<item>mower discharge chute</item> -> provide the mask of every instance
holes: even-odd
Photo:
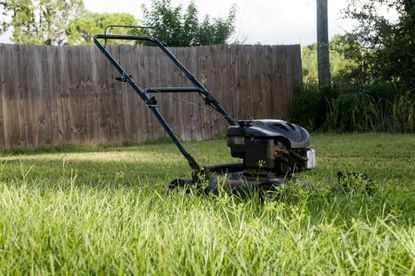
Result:
[[[94,42],[97,46],[121,75],[116,80],[127,82],[154,114],[187,161],[192,169],[192,179],[177,179],[171,182],[170,187],[193,185],[204,187],[205,191],[217,193],[220,187],[227,191],[247,193],[253,189],[277,187],[291,180],[294,173],[316,168],[315,151],[310,146],[310,134],[300,126],[281,120],[241,120],[236,123],[215,98],[190,71],[186,68],[164,44],[155,38],[145,36],[113,35],[105,34],[94,35]],[[154,93],[198,93],[203,98],[204,102],[222,115],[229,125],[226,133],[227,139],[227,144],[230,148],[232,157],[240,158],[243,162],[214,165],[201,166],[186,150],[178,138],[163,117],[157,107],[157,101],[149,95]],[[99,41],[100,39],[109,40],[143,41],[152,43],[159,47],[168,57],[184,74],[194,87],[140,87]]]

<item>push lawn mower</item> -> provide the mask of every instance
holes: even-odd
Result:
[[[222,188],[227,191],[240,192],[245,193],[257,189],[277,187],[292,180],[294,173],[311,169],[316,167],[315,151],[310,146],[310,134],[300,126],[281,120],[268,119],[264,120],[241,120],[237,122],[229,115],[211,93],[202,84],[174,55],[163,43],[154,38],[146,36],[118,35],[109,34],[105,33],[94,35],[94,42],[120,74],[116,80],[128,83],[154,114],[182,154],[187,160],[192,170],[192,179],[177,179],[171,182],[170,187],[193,185],[204,187],[205,192],[217,193]],[[243,162],[214,165],[202,166],[190,155],[161,114],[157,106],[157,102],[154,97],[149,96],[154,93],[198,93],[203,98],[204,102],[222,115],[229,125],[226,132],[227,144],[230,148],[232,157],[240,158]],[[194,87],[140,87],[126,71],[105,48],[107,40],[117,40],[140,41],[153,44],[159,47],[168,57],[184,74]],[[99,40],[105,40],[104,46]]]

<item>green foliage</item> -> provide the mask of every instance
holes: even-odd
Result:
[[[224,19],[220,18],[215,18],[211,19],[207,14],[201,23],[198,18],[198,12],[194,2],[191,1],[184,13],[181,5],[173,7],[170,0],[153,0],[150,11],[146,6],[143,6],[144,16],[144,21],[145,25],[153,27],[155,29],[149,29],[149,34],[170,46],[192,46],[218,44],[224,44],[234,31],[235,11],[235,6],[232,6],[229,12],[228,17]]]
[[[317,79],[316,56],[313,45],[303,49],[304,77],[306,84],[304,91],[297,96],[293,119],[315,129],[334,131],[378,131],[415,132],[414,118],[415,96],[415,57],[414,53],[415,27],[415,2],[411,0],[349,0],[347,9],[345,11],[346,18],[355,20],[356,24],[354,29],[345,35],[335,37],[331,43],[331,62],[333,71],[337,64],[337,72],[332,72],[332,83],[327,87],[319,87],[312,82]],[[394,20],[389,19],[385,14],[393,10],[399,16]],[[333,98],[327,96],[327,89],[332,91]]]
[[[350,53],[344,50],[344,44],[343,39],[340,35],[335,35],[330,42],[330,71],[331,77],[335,79],[349,73],[354,66],[355,62],[353,58],[347,55]],[[317,42],[309,45],[302,47],[302,57],[303,75],[303,79],[305,83],[314,83],[318,81],[317,53]]]
[[[129,147],[109,147],[96,150],[82,148],[59,152],[0,156],[0,274],[118,274],[195,275],[342,274],[346,275],[411,274],[415,266],[415,232],[414,209],[415,185],[413,171],[415,142],[412,135],[366,134],[336,135],[313,135],[313,144],[318,153],[318,170],[297,175],[300,181],[268,195],[261,201],[256,197],[243,200],[227,194],[216,196],[200,196],[180,190],[168,192],[166,187],[169,180],[186,175],[189,170],[187,163],[172,144],[144,145]],[[232,161],[224,140],[185,144],[192,152],[206,163]],[[375,181],[371,197],[364,192],[358,179],[347,180],[348,190],[335,178],[338,169],[348,172],[367,172]]]
[[[411,89],[415,88],[415,58],[414,50],[415,32],[415,0],[349,0],[347,9],[345,11],[346,18],[356,20],[355,28],[350,32],[343,36],[344,51],[355,61],[355,66],[350,79],[355,82],[365,83],[384,82],[392,82],[407,89]],[[398,18],[394,20],[389,19],[385,14],[385,10],[389,13],[394,12],[398,13]]]
[[[65,30],[70,21],[83,11],[83,0],[0,0],[0,7],[3,11],[4,18],[11,17],[11,22],[1,21],[3,31],[13,27],[12,41],[17,44],[48,45],[63,45],[66,41]]]
[[[67,39],[67,44],[72,45],[89,45],[93,44],[93,35],[100,33],[104,33],[104,28],[109,25],[118,25],[137,26],[137,21],[133,15],[125,13],[103,13],[103,14],[88,12],[86,12],[76,18],[72,21],[70,23],[66,29]],[[117,28],[110,31],[113,34],[118,34],[116,33],[124,34],[128,33],[131,29]],[[127,43],[124,41],[113,41],[109,40],[108,43]]]
[[[313,130],[323,129],[322,128],[327,118],[328,108],[327,101],[335,98],[338,96],[338,92],[329,86],[319,87],[317,81],[305,83],[303,89],[300,91],[298,93],[294,100],[293,109],[290,120],[308,129]]]
[[[305,83],[309,83],[316,82],[318,79],[317,55],[317,43],[315,43],[302,47],[302,70],[303,80]],[[332,55],[331,58],[332,60]]]

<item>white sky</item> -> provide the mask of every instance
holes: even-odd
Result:
[[[316,0],[201,0],[195,0],[200,16],[203,17],[206,13],[213,17],[225,17],[234,2],[237,6],[236,29],[234,37],[232,37],[231,42],[236,40],[248,44],[296,44],[300,43],[304,45],[309,44],[316,41]],[[83,0],[87,9],[94,12],[124,12],[134,14],[138,19],[142,19],[141,5],[144,4],[150,6],[152,0]],[[329,0],[329,36],[339,33],[343,33],[349,24],[341,19],[341,11],[345,6],[347,0]],[[191,0],[172,0],[173,5],[182,4],[185,8]],[[0,38],[0,42],[9,42],[8,38],[10,34],[3,35]]]

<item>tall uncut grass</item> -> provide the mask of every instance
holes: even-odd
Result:
[[[341,82],[334,82],[331,86],[319,87],[317,83],[308,83],[296,98],[293,107],[294,111],[291,117],[293,121],[312,129],[334,132],[390,132],[411,133],[415,132],[415,90],[405,90],[395,87],[390,84],[372,84],[360,85]]]
[[[103,274],[195,274],[199,275],[228,274],[360,274],[412,274],[415,269],[415,154],[415,139],[413,135],[367,134],[315,135],[312,140],[318,155],[318,170],[298,175],[299,181],[263,198],[255,197],[242,199],[228,194],[201,196],[180,190],[169,192],[166,187],[171,179],[189,174],[186,163],[173,146],[169,144],[98,148],[67,148],[63,151],[6,153],[1,156],[0,179],[0,274],[98,273]],[[232,161],[223,140],[187,144],[190,150],[203,163]],[[336,175],[338,169],[348,172],[367,172],[375,181],[372,194],[367,193],[363,180],[358,178],[347,179],[348,189],[338,183]]]
[[[324,127],[326,130],[345,131],[381,131],[404,132],[415,132],[415,94],[408,92],[403,95],[398,95],[390,99],[384,98],[377,98],[364,93],[356,93],[352,95],[341,95],[335,99],[327,99],[328,112]]]

